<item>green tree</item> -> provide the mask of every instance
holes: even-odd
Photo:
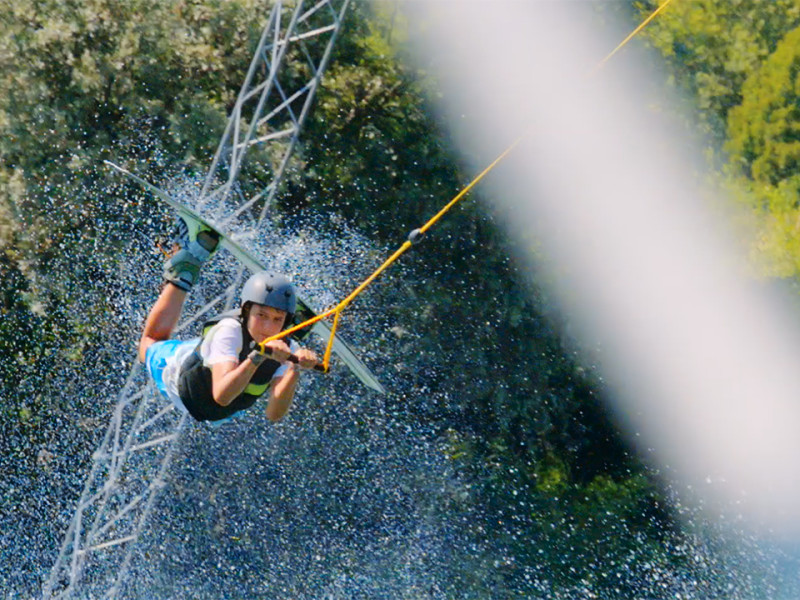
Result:
[[[26,0],[4,4],[0,21],[0,185],[16,184],[0,194],[8,212],[44,217],[66,229],[88,226],[87,207],[81,204],[81,185],[104,176],[98,161],[116,148],[134,155],[151,153],[154,147],[135,141],[136,129],[146,125],[167,152],[181,155],[187,163],[206,162],[215,145],[249,59],[252,38],[260,33],[251,16],[264,4],[250,0],[204,3],[155,0],[64,2],[45,0]],[[46,249],[46,241],[40,235],[33,243],[39,253]],[[51,203],[56,188],[62,202]],[[26,237],[35,237],[36,230],[26,229]]]
[[[800,5],[794,0],[727,0],[723,2],[716,0],[674,0],[642,33],[667,59],[670,76],[681,89],[688,90],[700,111],[706,131],[720,144],[724,139],[728,112],[741,102],[743,82],[775,48],[780,38],[800,22]],[[636,3],[643,18],[661,4],[662,0],[650,0]]]
[[[642,33],[666,58],[670,78],[681,88],[687,90],[699,112],[706,133],[711,135],[711,154],[720,157],[718,164],[724,165],[719,177],[725,191],[752,214],[752,223],[742,226],[743,219],[737,224],[749,237],[753,270],[760,277],[796,277],[800,272],[797,194],[800,184],[795,174],[799,147],[797,126],[797,52],[800,5],[792,0],[761,1],[757,0],[732,0],[728,2],[697,0],[686,2],[675,0]],[[659,2],[637,2],[641,15],[651,12]]]
[[[777,45],[774,52],[764,59],[742,85],[742,103],[729,112],[726,149],[730,157],[729,170],[744,192],[742,196],[751,209],[760,226],[753,244],[754,261],[761,275],[773,277],[796,277],[800,272],[800,204],[798,200],[800,181],[798,170],[800,163],[800,114],[800,27],[787,33]]]
[[[0,347],[4,356],[21,356],[6,397],[22,394],[19,379],[35,375],[34,358],[58,347],[73,352],[91,332],[84,326],[89,316],[71,308],[82,294],[91,294],[107,272],[114,273],[113,245],[130,236],[108,234],[134,215],[121,190],[113,185],[100,160],[112,154],[151,165],[164,165],[164,154],[190,165],[200,161],[205,165],[214,149],[252,51],[252,39],[260,33],[260,23],[252,14],[267,14],[267,3],[245,0],[206,2],[176,2],[161,0],[135,0],[123,3],[101,0],[80,2],[45,0],[0,1],[0,268],[4,300]],[[107,293],[89,302],[101,317]],[[69,272],[85,283],[78,290]],[[100,238],[108,247],[86,242]]]
[[[800,27],[788,33],[780,42],[773,53],[763,61],[759,68],[754,69],[742,87],[742,102],[730,112],[728,123],[728,149],[733,163],[756,182],[775,185],[782,181],[795,176],[800,165]]]

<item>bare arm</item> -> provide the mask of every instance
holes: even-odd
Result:
[[[299,368],[290,362],[286,373],[282,376],[273,380],[270,389],[270,396],[266,410],[266,416],[271,421],[276,422],[283,418],[288,411],[291,405],[299,378]]]
[[[235,362],[223,362],[212,366],[212,390],[215,402],[223,406],[227,406],[244,391],[258,367],[249,358],[237,366]],[[279,420],[287,413],[293,399],[299,375],[299,369],[290,363],[287,372],[282,376],[273,380],[270,387],[270,396],[266,411],[267,417],[274,422]]]
[[[266,417],[274,422],[279,421],[288,412],[295,394],[297,384],[299,380],[300,368],[312,368],[318,361],[317,355],[308,349],[302,348],[295,353],[299,360],[299,366],[289,362],[287,372],[280,377],[273,380],[270,390],[270,396],[266,410]]]
[[[215,402],[222,406],[227,406],[245,390],[258,367],[249,357],[239,364],[233,361],[226,361],[218,363],[212,366],[212,392]],[[266,411],[267,418],[274,422],[278,421],[285,416],[291,405],[299,378],[299,366],[292,363],[287,363],[287,370],[285,374],[271,382],[270,389],[270,395]],[[289,348],[281,340],[268,344],[272,349],[272,357],[280,361],[288,358],[291,354]],[[301,367],[312,368],[317,361],[317,357],[315,353],[306,349],[300,349],[297,353]]]
[[[249,357],[239,364],[233,361],[224,361],[211,366],[212,378],[212,394],[215,402],[222,406],[227,406],[246,389],[258,367]],[[273,358],[279,361],[287,360],[291,353],[289,348],[283,341],[277,340],[267,344],[271,349]],[[279,416],[283,416],[288,408],[294,393],[294,386],[288,399],[286,407]],[[284,392],[281,397],[286,397]]]
[[[215,402],[222,406],[227,406],[244,391],[258,367],[248,358],[238,364],[232,361],[226,361],[215,364],[211,367],[212,375],[212,393]]]

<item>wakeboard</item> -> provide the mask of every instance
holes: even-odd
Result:
[[[106,159],[106,164],[135,181],[145,189],[174,209],[184,220],[195,222],[211,229],[219,235],[220,241],[220,246],[232,254],[242,265],[253,273],[268,269],[262,262],[237,243],[219,227],[208,222],[189,208],[175,200],[164,191],[124,168]],[[361,382],[368,387],[381,393],[385,393],[385,389],[367,367],[356,355],[349,345],[337,334],[334,339],[332,350]],[[302,299],[298,298],[298,307],[295,315],[294,324],[299,324],[315,316],[315,312]],[[327,343],[331,334],[331,327],[324,321],[318,321],[307,330],[300,331],[301,335],[308,332],[317,334]]]

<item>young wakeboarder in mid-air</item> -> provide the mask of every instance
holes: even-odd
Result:
[[[297,306],[296,289],[284,275],[267,271],[257,272],[248,279],[241,290],[240,307],[207,320],[201,337],[184,341],[169,338],[177,323],[186,297],[198,280],[202,266],[218,249],[221,234],[203,225],[187,222],[179,216],[173,242],[175,253],[165,262],[163,275],[166,283],[147,317],[139,345],[138,354],[159,391],[177,407],[199,421],[224,421],[249,408],[268,391],[266,415],[271,421],[278,421],[288,412],[294,396],[302,368],[313,368],[318,362],[317,354],[292,340],[288,345],[282,338],[267,342],[263,348],[272,354],[262,353],[260,346],[266,339],[279,333],[291,323]]]

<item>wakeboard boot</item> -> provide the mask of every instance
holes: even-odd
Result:
[[[165,280],[188,292],[198,280],[201,267],[218,249],[220,236],[216,231],[194,221],[188,221],[178,216],[172,238],[172,254],[165,263],[163,274]]]

